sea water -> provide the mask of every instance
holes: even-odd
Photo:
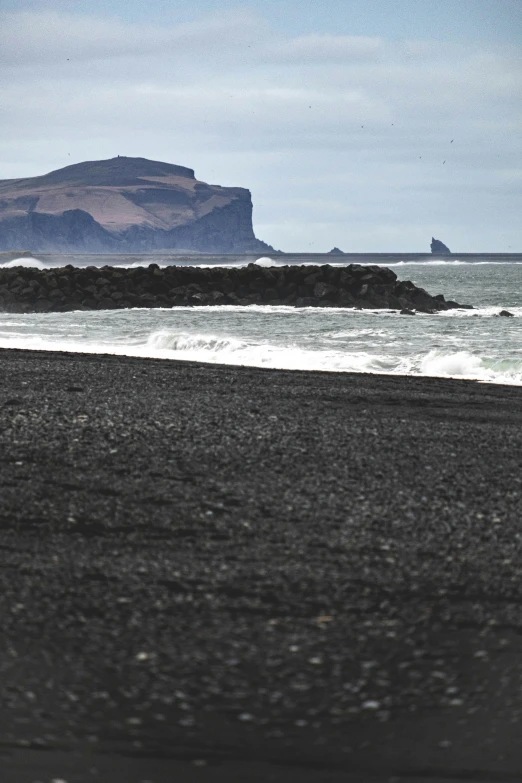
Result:
[[[522,384],[522,263],[465,261],[451,260],[388,263],[401,280],[409,280],[433,294],[443,293],[446,298],[473,305],[474,310],[454,310],[434,315],[401,316],[395,311],[258,306],[177,307],[170,309],[142,309],[36,314],[0,314],[0,347],[114,354],[273,368],[454,377],[506,384]],[[56,260],[22,259],[8,264],[40,267],[87,263],[71,256]],[[126,259],[119,256],[118,265],[132,266],[162,263],[156,256]],[[261,267],[285,262],[265,258],[257,261]],[[515,318],[497,317],[501,309],[508,309]],[[193,262],[206,265],[201,256]]]

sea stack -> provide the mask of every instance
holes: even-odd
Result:
[[[270,246],[256,238],[253,230],[251,193],[245,188],[213,185],[197,180],[193,170],[182,166],[139,158],[119,156],[113,159],[78,163],[39,177],[0,181],[0,250],[6,251],[29,246],[34,252],[145,253],[157,250],[232,253],[273,251]]]
[[[432,254],[443,255],[451,255],[451,250],[441,241],[432,237],[431,244],[430,246]]]

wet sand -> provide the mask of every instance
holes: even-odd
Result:
[[[522,780],[522,646],[521,517],[522,389],[464,381],[236,368],[131,358],[1,350],[0,355],[0,652],[0,761],[4,783],[59,779],[72,783],[87,781],[258,781],[483,780]]]

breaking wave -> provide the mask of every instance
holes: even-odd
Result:
[[[438,351],[431,351],[419,361],[419,374],[429,376],[473,379],[483,381],[518,385],[522,384],[522,359],[492,359],[484,358],[466,351],[460,351],[453,353],[446,353]]]
[[[255,265],[264,268],[268,268],[280,265],[270,257],[261,257],[255,261]]]
[[[329,344],[328,348],[306,348],[290,342],[279,344],[256,340],[245,340],[223,335],[164,330],[154,331],[139,339],[121,336],[103,339],[75,338],[71,333],[59,335],[24,334],[15,330],[17,323],[5,324],[14,330],[0,335],[0,346],[7,348],[59,351],[170,359],[216,364],[295,370],[366,373],[471,379],[483,382],[516,385],[522,385],[522,358],[496,359],[481,356],[466,350],[432,350],[423,353],[398,355],[387,351],[384,345],[359,346],[359,350],[350,349],[350,345]],[[356,335],[352,333],[352,341]]]
[[[393,361],[384,355],[367,352],[344,352],[336,350],[317,350],[302,348],[295,345],[277,345],[264,342],[246,341],[213,335],[180,333],[164,331],[153,333],[149,338],[147,345],[155,354],[168,358],[233,365],[239,365],[277,369],[309,370],[347,372],[393,372]]]
[[[216,335],[194,334],[160,331],[152,334],[148,340],[147,347],[157,356],[195,361],[233,365],[241,365],[283,369],[411,375],[470,379],[507,384],[522,385],[522,360],[512,360],[504,359],[494,360],[481,357],[466,351],[448,352],[433,350],[425,354],[407,357],[367,351],[309,350],[293,346],[285,346],[251,342]]]
[[[156,350],[166,350],[178,352],[207,352],[213,355],[232,353],[240,351],[248,347],[248,344],[236,339],[210,335],[193,335],[186,333],[178,333],[166,331],[160,331],[152,334],[147,341],[147,345]]]
[[[49,266],[38,259],[31,257],[22,257],[20,258],[16,258],[10,261],[0,265],[0,268],[10,268],[19,267],[30,268],[45,269]]]

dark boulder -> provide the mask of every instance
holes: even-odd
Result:
[[[304,278],[303,282],[305,285],[312,286],[321,281],[323,277],[323,273],[321,270],[316,272],[309,274]]]
[[[211,291],[209,296],[211,300],[212,304],[217,305],[222,304],[224,303],[226,298],[224,294],[224,293],[221,292],[216,290],[212,290],[214,291]]]
[[[313,293],[314,297],[321,300],[324,299],[332,301],[338,297],[338,288],[334,286],[327,283],[318,282],[314,287]]]

